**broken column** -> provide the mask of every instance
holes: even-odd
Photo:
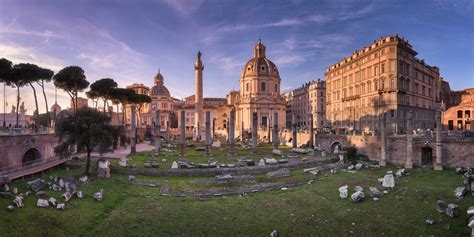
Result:
[[[155,155],[159,155],[160,151],[160,139],[161,121],[160,112],[161,111],[157,110],[155,116],[156,114],[155,123],[155,135],[154,133],[155,141]]]
[[[274,122],[273,127],[273,133],[272,137],[273,147],[275,149],[277,149],[279,145],[279,141],[278,124],[278,112],[275,112],[273,122]]]
[[[410,111],[408,111],[406,117],[406,159],[405,168],[410,169],[414,168],[413,167],[413,144],[412,125],[412,112]]]
[[[233,110],[230,112],[229,131],[229,150],[228,155],[231,156],[235,155],[235,110]]]
[[[435,113],[436,127],[436,160],[434,166],[434,170],[443,170],[442,161],[442,152],[441,133],[441,127],[442,129],[441,120],[441,110],[437,109]]]
[[[309,148],[314,149],[314,119],[313,114],[310,114],[310,131],[309,144]]]
[[[97,163],[97,177],[102,178],[110,178],[110,161],[109,161],[105,159],[99,159]]]
[[[257,141],[258,117],[257,112],[253,112],[252,127],[252,153],[256,154],[257,152],[257,145],[258,145]]]
[[[181,157],[186,156],[185,138],[185,111],[181,111],[180,120],[180,155]]]
[[[380,166],[386,166],[386,141],[387,137],[386,130],[386,114],[384,111],[380,116],[381,128],[380,126],[381,136],[381,156],[380,163],[379,161]]]
[[[245,134],[244,127],[244,123],[242,120],[241,125],[241,140],[243,144]]]
[[[292,148],[297,148],[297,139],[296,122],[296,117],[294,113],[292,116]]]
[[[131,107],[131,149],[130,153],[132,154],[136,153],[136,141],[137,137],[136,124],[136,107],[137,106],[133,105]]]
[[[206,114],[205,123],[205,130],[206,128],[205,137],[205,156],[211,156],[211,135],[210,118],[210,111],[206,111],[205,116]]]

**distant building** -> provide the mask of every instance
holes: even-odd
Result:
[[[286,127],[289,128],[291,127],[293,113],[295,116],[297,127],[308,129],[311,123],[311,114],[313,117],[313,128],[322,128],[327,125],[325,110],[325,91],[326,93],[325,81],[319,79],[316,81],[311,81],[302,85],[302,86],[291,91],[283,94],[283,96],[286,101]]]
[[[428,65],[422,60],[416,58],[417,53],[412,47],[407,40],[396,35],[391,35],[374,42],[361,50],[355,51],[349,56],[327,68],[325,73],[327,92],[327,103],[326,116],[332,128],[343,128],[348,130],[363,131],[379,131],[379,116],[383,113],[387,113],[387,125],[391,132],[405,132],[405,116],[408,111],[413,111],[413,128],[433,129],[435,125],[434,117],[436,108],[440,99],[441,78],[438,67]]]
[[[87,98],[79,97],[77,99],[77,106],[76,108],[78,109],[86,107],[88,107],[88,100]],[[70,107],[71,109],[74,108],[74,103],[71,99],[70,103]]]
[[[267,128],[273,125],[274,113],[277,113],[278,119],[278,124],[280,128],[285,126],[286,119],[285,114],[285,101],[280,94],[280,87],[281,79],[276,65],[267,58],[265,52],[266,48],[260,40],[254,47],[253,57],[243,66],[240,81],[240,96],[236,103],[236,129],[250,131],[252,127],[253,113],[257,111],[257,124],[259,128]]]
[[[443,113],[442,119],[443,129],[445,131],[453,132],[474,131],[472,124],[472,118],[474,114],[474,88],[470,88],[465,90],[457,91],[451,91],[447,99],[448,100],[446,104],[447,108]]]
[[[152,124],[156,122],[155,119],[156,115],[155,112],[159,110],[160,112],[160,117],[161,121],[159,121],[160,125],[162,129],[170,127],[171,116],[175,116],[174,109],[174,101],[168,89],[164,84],[164,78],[162,74],[161,74],[159,70],[154,79],[154,86],[150,89],[149,94],[152,100],[151,104],[148,105],[148,109],[149,113],[146,124]]]
[[[138,105],[136,108],[136,115],[137,123],[138,127],[147,126],[145,125],[150,125],[150,120],[146,118],[149,111],[149,107],[147,103],[144,104]],[[134,83],[134,84],[126,86],[127,89],[134,89],[135,93],[140,94],[149,95],[149,87],[145,86],[144,84],[138,83]],[[125,110],[126,124],[129,125],[131,124],[131,105],[127,103]]]
[[[0,113],[0,126],[13,127],[17,126],[16,125],[16,107],[12,105],[12,108],[10,113]],[[27,111],[24,106],[24,102],[20,105],[18,121],[18,126],[23,127],[28,125],[27,117],[26,115],[26,111]]]

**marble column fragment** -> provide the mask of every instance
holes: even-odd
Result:
[[[235,110],[232,110],[230,113],[229,132],[229,150],[228,155],[231,156],[235,155],[236,154],[235,151]]]
[[[258,152],[257,149],[258,142],[257,139],[258,119],[258,117],[257,112],[253,112],[252,127],[252,153],[256,154]]]
[[[443,170],[442,161],[442,151],[441,132],[442,128],[441,121],[441,110],[437,109],[439,110],[436,110],[435,118],[436,122],[436,158],[434,166],[434,170]]]
[[[412,116],[412,112],[410,111],[408,111],[406,117],[406,159],[405,168],[409,169],[413,169],[413,139]]]
[[[154,132],[155,142],[155,155],[159,155],[160,153],[160,145],[161,147],[160,140],[161,123],[161,119],[160,112],[158,109],[155,114],[155,128]]]
[[[137,132],[136,127],[136,107],[137,106],[133,105],[131,107],[131,149],[130,154],[132,154],[136,153]]]
[[[379,161],[380,166],[386,166],[386,151],[387,139],[386,118],[386,114],[385,112],[380,115],[381,129],[380,127],[381,135],[381,156],[380,163]]]
[[[205,130],[206,128],[205,137],[205,156],[211,156],[211,130],[210,111],[206,111],[205,116]]]
[[[185,135],[185,111],[181,111],[180,120],[180,156],[182,157],[186,156],[186,152]]]
[[[296,121],[296,117],[293,113],[292,118],[292,148],[297,148],[297,135],[296,124],[297,126]]]
[[[279,141],[278,124],[278,112],[275,112],[273,122],[274,122],[273,127],[273,133],[272,137],[273,145],[274,149],[277,149],[279,145]]]

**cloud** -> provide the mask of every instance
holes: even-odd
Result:
[[[163,0],[165,3],[180,14],[183,15],[189,15],[193,13],[199,9],[204,2],[204,0]]]
[[[20,63],[27,62],[39,65],[39,66],[51,69],[57,72],[64,67],[65,63],[61,60],[57,58],[49,56],[40,52],[33,47],[27,47],[11,42],[0,42],[0,55],[10,60],[14,63]]]
[[[227,57],[223,56],[225,57],[213,57],[209,59],[209,63],[211,63],[216,65],[222,70],[228,72],[234,72],[235,70],[239,70],[242,66],[242,62],[237,61],[235,57]]]

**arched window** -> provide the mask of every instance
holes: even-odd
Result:
[[[246,91],[249,92],[249,83],[246,83]]]
[[[370,92],[371,90],[371,81],[368,81],[367,84],[367,92]]]
[[[261,91],[266,91],[266,83],[265,82],[261,82]]]
[[[395,89],[394,79],[391,79],[390,84],[390,89],[393,89],[391,90]]]
[[[374,80],[374,90],[377,91],[378,89],[378,81],[376,80]]]
[[[382,79],[381,82],[381,89],[384,89],[385,87],[385,79]]]

